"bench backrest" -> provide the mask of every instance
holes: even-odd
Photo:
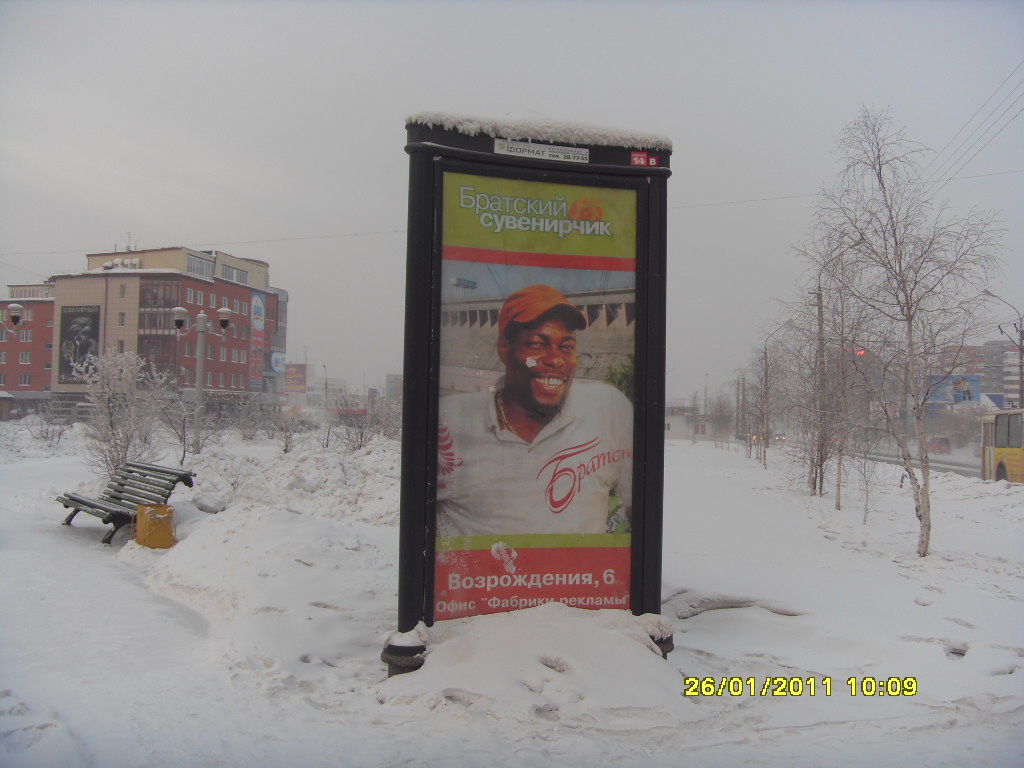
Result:
[[[178,481],[192,488],[195,473],[187,470],[171,468],[136,462],[128,462],[117,470],[99,498],[130,508],[140,504],[166,504]]]

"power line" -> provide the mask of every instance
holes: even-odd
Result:
[[[800,194],[746,199],[687,204],[669,206],[668,210],[688,209],[765,202],[814,197],[819,193]],[[1024,173],[1024,169],[1014,169],[1002,171],[947,178],[944,182],[967,180],[995,176]],[[922,180],[913,183],[923,184],[930,183]]]
[[[207,241],[198,243],[194,248],[275,243],[280,243],[399,234],[407,232],[405,228],[396,229],[317,235],[230,241]],[[668,206],[667,210],[678,210],[769,202],[816,197],[818,193],[799,194],[686,204]],[[107,252],[81,249],[75,249],[40,251],[21,251],[0,253],[0,258],[31,256],[51,256]],[[1024,168],[970,175],[949,177],[945,182],[965,180],[1020,173],[1024,173]],[[43,275],[10,262],[0,261],[0,265],[38,275]],[[1000,128],[1001,132],[1020,112]],[[133,251],[122,251],[126,256]],[[932,182],[917,181],[922,184]]]
[[[301,241],[361,237],[401,233],[407,232],[405,228],[399,229],[320,235],[302,236],[234,241],[204,241],[197,244],[195,248],[268,243],[297,242]],[[71,249],[67,250],[15,252],[0,253],[0,257],[59,255],[90,253],[108,253],[104,251],[91,251],[87,249]],[[15,265],[4,262],[0,263],[13,268],[20,268]],[[133,251],[122,251],[121,254],[129,254]]]
[[[1024,59],[1022,59],[1004,80],[999,85],[986,100],[943,147],[939,151],[925,167],[922,171],[922,176],[926,173],[931,166],[943,153],[984,108],[999,91],[1013,76],[1024,64]]]
[[[983,145],[966,161],[957,169],[956,173],[962,170],[993,140],[1011,123],[1024,111],[1024,107],[1022,107]],[[935,190],[933,194],[937,194],[945,187],[949,180],[948,178],[942,185]]]
[[[1024,93],[1020,93],[996,118],[994,122],[988,125],[968,146],[964,147],[965,143],[973,137],[985,124],[984,122],[972,131],[957,148],[958,153],[945,161],[929,181],[929,183],[938,183],[942,178],[946,174],[983,139],[1014,106],[1024,98]],[[1024,84],[1024,78],[995,108],[989,117],[1010,98],[1012,94]],[[993,138],[997,135],[1016,118],[1016,113],[1003,123],[992,137]],[[965,167],[965,163],[951,173],[952,177]],[[990,143],[990,138],[982,148]],[[975,152],[971,159],[978,154]],[[989,121],[987,116],[985,122]]]

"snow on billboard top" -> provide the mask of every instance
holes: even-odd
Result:
[[[486,135],[495,138],[515,140],[544,141],[593,146],[615,146],[638,149],[672,150],[672,140],[662,136],[597,126],[557,121],[545,121],[533,119],[491,119],[442,113],[421,113],[407,117],[406,125],[422,125],[431,128],[438,127],[468,136]]]

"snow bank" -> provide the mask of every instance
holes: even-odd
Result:
[[[118,536],[112,548],[98,544],[104,528],[92,517],[66,529],[55,495],[70,488],[103,485],[81,465],[79,433],[73,432],[58,446],[40,444],[19,425],[0,423],[0,576],[9,587],[0,596],[0,759],[5,765],[185,766],[574,765],[785,765],[1020,765],[1024,759],[1023,487],[935,474],[933,554],[916,558],[916,520],[897,473],[880,472],[866,526],[855,481],[844,490],[845,507],[804,495],[781,451],[768,472],[736,451],[674,443],[667,445],[663,609],[661,618],[553,605],[421,627],[428,646],[425,666],[417,672],[388,679],[378,654],[396,626],[399,453],[397,444],[381,440],[354,454],[308,443],[285,455],[274,442],[228,439],[187,462],[198,474],[197,487],[174,492],[180,542],[169,551],[147,550]],[[664,660],[648,638],[666,622],[677,648]],[[915,695],[864,696],[865,690],[912,679]],[[223,511],[208,515],[194,502],[204,496],[219,499]]]

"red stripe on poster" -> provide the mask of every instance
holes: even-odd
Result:
[[[443,246],[442,257],[447,260],[499,264],[509,266],[529,266],[592,270],[635,272],[635,259],[598,256],[584,256],[508,251],[458,246]]]

